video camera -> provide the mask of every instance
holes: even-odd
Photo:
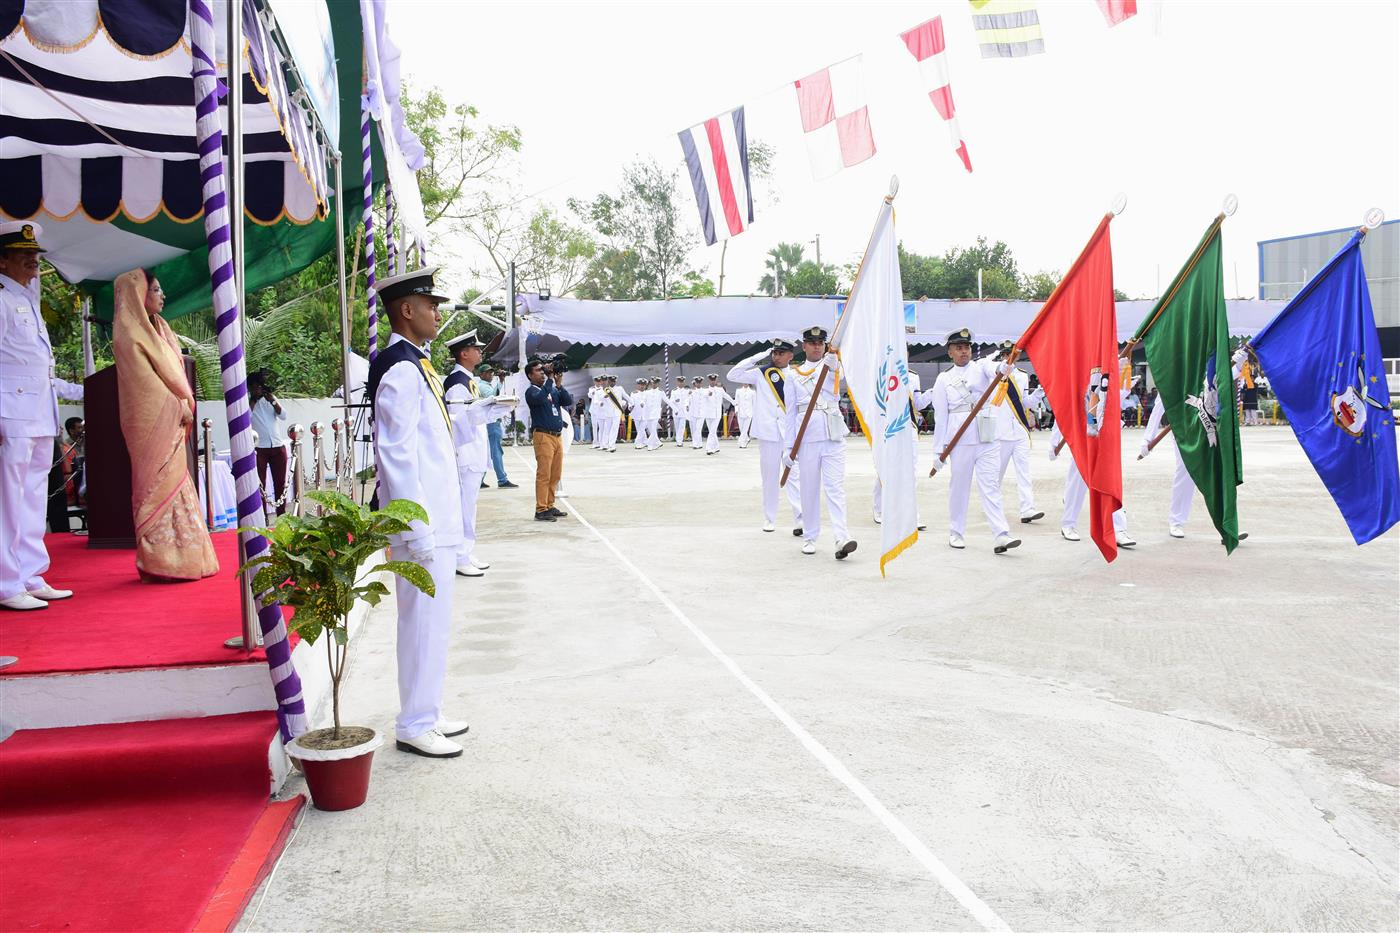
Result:
[[[532,360],[541,363],[546,374],[551,375],[558,375],[568,372],[568,362],[564,353],[552,353],[548,354],[537,354]]]

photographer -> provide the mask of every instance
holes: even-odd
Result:
[[[553,522],[567,514],[554,507],[554,491],[561,478],[563,451],[561,435],[565,425],[561,409],[567,410],[573,403],[572,397],[563,386],[565,367],[562,359],[556,356],[545,362],[538,358],[528,362],[525,373],[530,385],[525,394],[525,401],[529,407],[533,428],[533,445],[536,461],[536,497],[535,520]]]
[[[274,394],[275,382],[266,369],[248,374],[247,383],[252,402],[250,411],[252,426],[256,436],[256,466],[259,485],[265,487],[267,470],[271,469],[274,494],[277,504],[277,514],[282,515],[285,511],[283,496],[288,469],[285,432],[279,422],[287,421],[287,416]]]

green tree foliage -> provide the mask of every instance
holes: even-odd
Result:
[[[502,181],[514,166],[514,158],[523,146],[519,128],[509,125],[482,125],[478,109],[465,103],[449,104],[438,87],[418,93],[406,86],[401,97],[408,128],[416,134],[425,151],[425,165],[416,173],[428,225],[445,232],[467,229],[486,223],[502,210]]]
[[[802,246],[795,243],[781,242],[768,252],[765,267],[769,270],[760,280],[758,287],[760,292],[777,297],[796,294],[790,287],[790,281],[798,266],[803,262],[804,254]]]
[[[690,298],[713,297],[717,295],[716,283],[693,270],[685,273],[681,281],[672,283],[669,297],[676,298]]]
[[[532,215],[522,234],[514,244],[517,282],[517,289],[521,291],[548,291],[557,296],[572,294],[585,279],[590,265],[599,252],[599,246],[586,229],[570,224],[547,205],[543,205]]]
[[[828,264],[818,266],[814,261],[804,260],[798,264],[789,277],[784,279],[784,292],[789,295],[832,295],[840,293],[840,286],[835,267]]]

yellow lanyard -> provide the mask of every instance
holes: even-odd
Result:
[[[450,435],[451,431],[451,421],[447,411],[442,386],[442,382],[431,363],[429,357],[421,357],[420,365],[424,372],[429,385],[441,411]]]

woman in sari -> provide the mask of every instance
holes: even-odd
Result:
[[[193,581],[217,573],[219,567],[204,520],[198,496],[188,470],[186,443],[195,421],[196,406],[174,334],[160,314],[165,302],[160,283],[146,271],[137,269],[116,279],[113,348],[117,369],[120,419],[132,466],[132,506],[137,546],[137,567],[144,581]]]

